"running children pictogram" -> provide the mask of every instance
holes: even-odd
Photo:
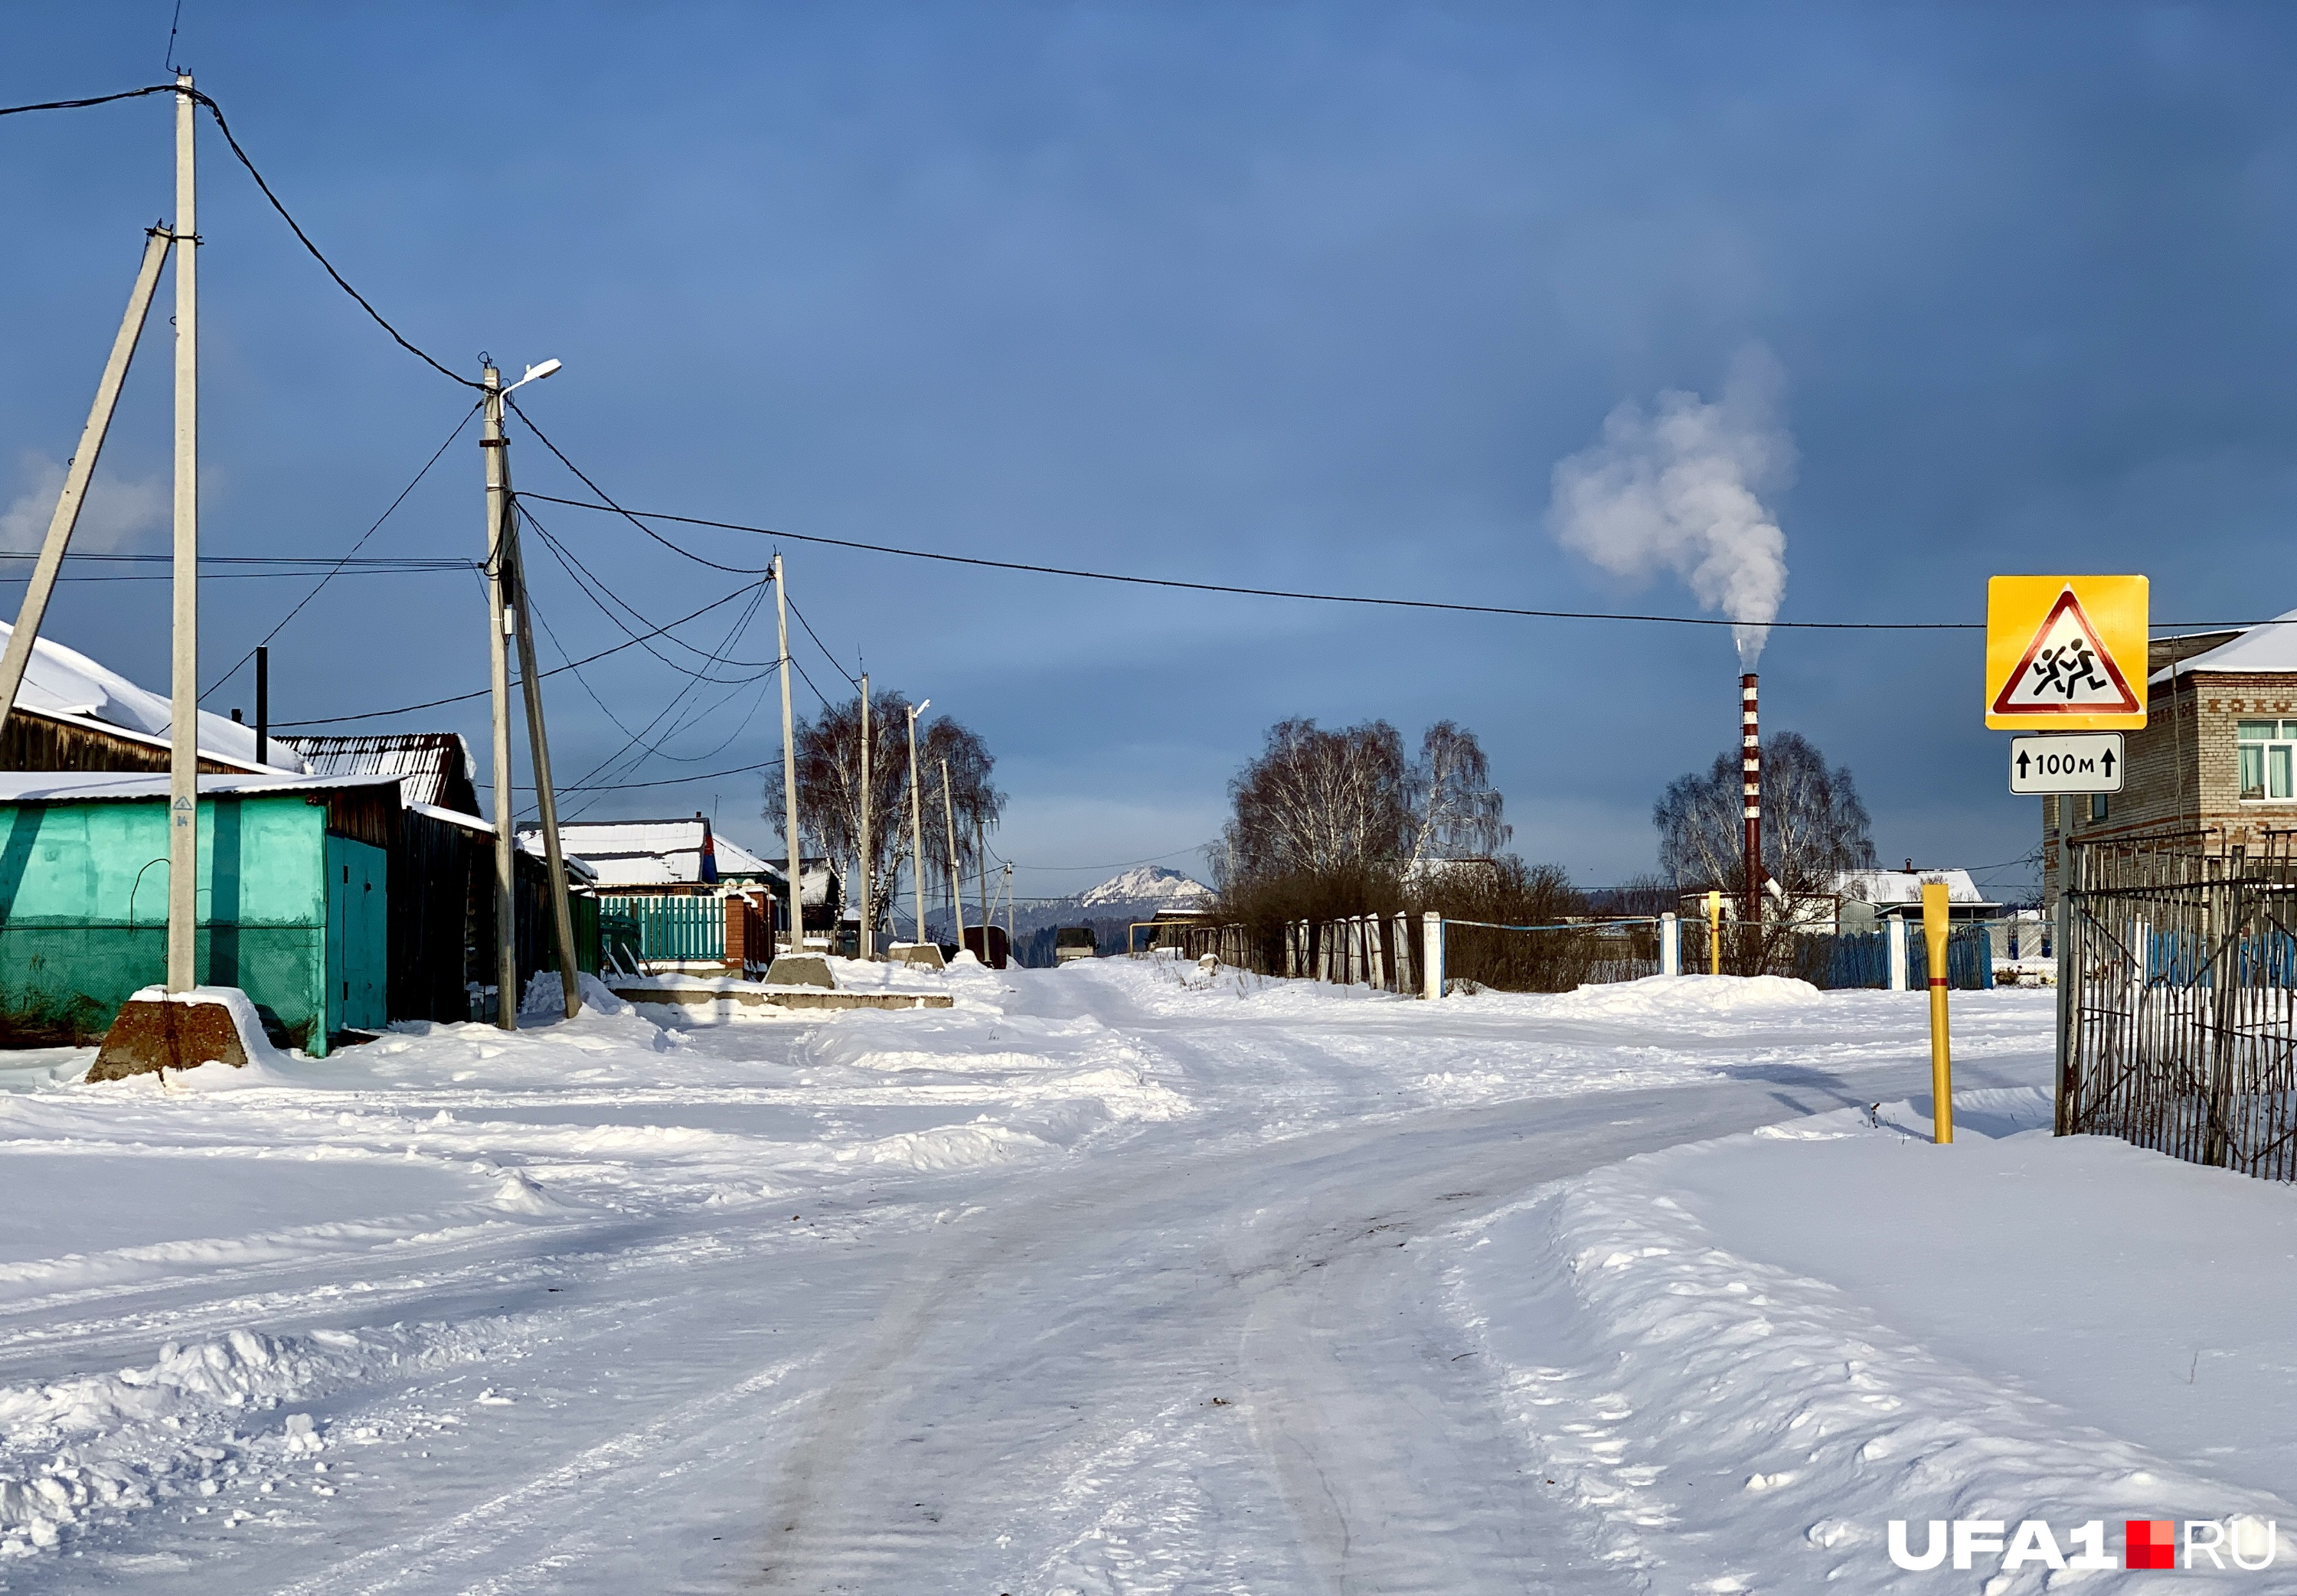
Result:
[[[1987,723],[1989,727],[2061,730],[2143,728],[2145,720],[2146,582],[2143,577],[1997,577],[1989,583]]]

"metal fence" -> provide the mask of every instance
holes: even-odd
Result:
[[[2069,844],[2061,919],[2059,1134],[2108,1134],[2182,1158],[2279,1181],[2297,1179],[2297,866],[2282,837],[2260,855],[2207,848],[2201,839],[2187,837]]]

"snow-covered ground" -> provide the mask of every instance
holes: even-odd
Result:
[[[2106,1144],[2016,1134],[2040,1111],[2053,993],[1955,994],[1963,1142],[1930,1148],[1922,995],[1815,992],[1794,983],[1681,977],[1547,998],[1482,995],[1434,1004],[1140,959],[993,974],[967,959],[946,975],[868,973],[954,994],[952,1009],[697,1023],[611,1003],[513,1035],[478,1026],[418,1026],[331,1057],[81,1087],[86,1051],[0,1056],[0,1584],[13,1590],[482,1591],[1471,1592],[1534,1589],[1976,1589],[1980,1573],[1899,1574],[1881,1549],[1885,1518],[2275,1516],[2297,1455],[2297,1369],[2274,1339],[2293,1304],[2288,1193]]]

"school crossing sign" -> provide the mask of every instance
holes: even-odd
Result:
[[[1992,728],[2039,732],[2136,729],[2145,726],[2148,641],[2148,581],[2144,576],[1997,576],[1988,581],[1986,724]]]

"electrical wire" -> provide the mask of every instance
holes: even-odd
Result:
[[[1757,626],[1784,630],[1922,631],[1984,631],[1983,621],[1745,621],[1733,618],[1529,608],[1397,597],[1256,588],[1047,565],[894,547],[655,511],[632,511],[613,503],[589,503],[531,493],[541,500],[593,511],[610,511],[643,526],[639,517],[829,547],[989,569],[1204,593],[1523,618],[1618,621],[1707,627]],[[2152,630],[2252,628],[2276,622],[2264,621],[2184,621],[2151,622]]]
[[[827,649],[797,605],[784,596],[789,609],[800,621],[802,626],[834,669],[858,692],[860,686],[859,679],[844,670],[833,653]]]
[[[185,94],[208,111],[234,155],[305,249],[335,283],[399,346],[449,379],[473,390],[482,390],[482,383],[457,373],[406,337],[360,293],[327,259],[281,201],[235,136],[217,101],[203,92],[169,83],[98,96],[0,108],[0,116],[46,111],[77,109],[161,94]]]
[[[595,509],[604,508],[620,514],[654,540],[686,558],[723,572],[734,574],[767,575],[771,568],[751,568],[726,565],[705,558],[662,536],[620,506],[580,469],[521,408],[513,396],[506,392],[506,402],[560,463],[605,503],[584,506]],[[580,504],[576,501],[559,499],[551,502]]]
[[[463,694],[378,711],[273,723],[285,728],[348,723],[407,713],[487,697],[492,689],[483,688]],[[642,639],[628,640],[539,673],[543,678],[589,664],[638,646]],[[752,591],[746,588],[720,597],[676,621],[668,623],[655,634],[685,624]]]
[[[519,505],[516,511],[524,524],[533,529],[569,576],[609,621],[630,636],[632,630],[609,606],[608,600],[648,628],[654,625],[651,620],[613,591],[612,587],[584,564],[528,510]],[[707,659],[743,668],[758,667],[769,671],[776,667],[776,661],[723,660],[675,637],[670,641]],[[673,670],[687,672],[688,669],[649,648],[647,652]],[[764,582],[752,583],[739,591],[763,588]]]
[[[457,439],[482,403],[482,399],[465,411],[450,433],[370,526],[358,538],[342,559],[335,564],[264,638],[201,695],[201,703],[215,693],[256,656],[258,649],[268,646],[318,593],[324,589],[410,495]]]

